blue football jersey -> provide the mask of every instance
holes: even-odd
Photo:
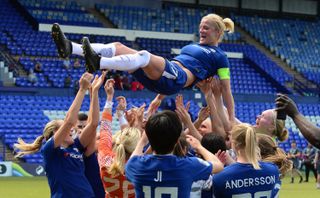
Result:
[[[85,169],[83,159],[83,155],[84,149],[81,144],[78,138],[74,139],[74,143],[67,148],[60,147],[54,148],[54,139],[52,138],[45,143],[46,144],[42,147],[41,152],[44,158],[44,163],[46,174],[47,176],[52,198],[90,198],[94,197],[94,193],[84,173]]]
[[[212,171],[212,164],[199,158],[193,157],[180,158],[173,155],[146,155],[142,156],[135,156],[129,159],[126,165],[125,173],[128,180],[133,183],[135,187],[136,197],[143,198],[143,197],[160,198],[186,198],[190,197],[191,186],[194,181],[207,179],[210,175]]]
[[[88,156],[84,156],[85,171],[85,175],[89,182],[94,192],[95,196],[95,198],[105,198],[105,190],[100,177],[100,168],[98,162],[96,153],[95,152]]]
[[[217,198],[223,197],[224,198],[255,198],[259,197],[268,198],[275,197],[276,194],[275,189],[276,184],[280,182],[279,175],[279,171],[277,166],[271,163],[265,162],[259,162],[261,169],[257,170],[253,168],[252,164],[235,163],[227,167],[221,172],[213,176],[213,186],[214,196]]]
[[[181,49],[181,53],[173,59],[179,62],[188,69],[197,77],[196,81],[200,81],[210,77],[218,74],[218,69],[223,68],[229,68],[229,62],[226,53],[217,46],[212,46],[196,44],[191,44],[186,46]]]

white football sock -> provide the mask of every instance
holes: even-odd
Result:
[[[90,44],[93,49],[96,53],[102,55],[100,56],[110,58],[113,57],[115,55],[116,49],[115,45],[113,43],[105,44],[95,43],[91,43],[93,44]],[[77,43],[72,42],[72,54],[83,56],[84,56],[82,48],[82,45]]]
[[[80,46],[83,46],[77,43],[71,42],[72,44],[72,54],[83,56],[84,56],[83,53],[82,47]]]
[[[126,71],[135,70],[139,68],[142,68],[148,65],[150,61],[151,54],[147,51],[143,50],[144,51],[139,51],[138,53],[115,56],[111,58],[108,58],[102,57],[100,61],[100,69],[116,70],[121,71]]]

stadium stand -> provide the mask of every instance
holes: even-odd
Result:
[[[27,73],[38,61],[42,66],[44,72],[35,74],[38,80],[35,83],[29,82],[27,77],[17,77],[16,82],[16,86],[27,87],[65,87],[64,81],[67,76],[70,76],[72,82],[66,87],[73,87],[80,76],[81,70],[72,68],[68,69],[64,68],[62,60],[56,58],[56,51],[51,36],[48,32],[40,32],[33,30],[31,26],[21,17],[17,17],[16,22],[22,24],[26,24],[17,32],[13,28],[6,31],[6,33],[12,40],[5,42],[12,55],[22,55],[19,61]],[[255,69],[249,68],[256,66],[246,61],[245,65],[237,61],[231,61],[232,70],[237,70],[237,75],[233,76],[234,87],[233,90],[236,93],[256,92],[257,93],[275,93],[277,89],[267,80],[262,81],[260,86],[261,74]],[[268,73],[283,86],[285,82],[290,81],[290,77],[283,71],[276,73],[273,67],[277,67],[277,65],[269,60],[262,54],[252,46],[236,44],[224,44],[221,49],[235,52],[240,51],[244,52],[246,56]],[[137,38],[135,42],[141,49],[145,49],[170,59],[175,55],[171,53],[171,48],[180,48],[192,41],[184,41],[157,39]],[[71,7],[67,10],[73,11],[80,8],[73,2],[65,3],[49,2],[45,3],[29,1],[19,1],[28,9],[39,8],[56,10],[65,7]],[[90,35],[91,42],[104,43],[119,41],[130,47],[133,45],[123,37]],[[84,35],[78,34],[67,34],[67,37],[74,42],[79,42]],[[198,12],[197,16],[203,13],[199,10],[188,8],[189,12],[185,11],[191,16]],[[244,75],[247,71],[255,72],[250,76]],[[256,81],[259,82],[257,86],[250,86],[251,83]],[[70,61],[71,65],[76,60],[74,55]],[[197,24],[200,18],[193,21],[192,24]],[[18,12],[11,8],[11,13]],[[143,12],[139,8],[131,8]],[[95,7],[105,7],[100,4]],[[240,63],[242,70],[237,67]],[[30,36],[24,38],[25,33]],[[198,28],[195,25],[193,32]],[[83,59],[80,64],[83,65]],[[248,88],[252,88],[248,92]],[[9,5],[3,5],[8,7]]]
[[[16,76],[16,85],[20,87],[55,88],[65,88],[64,80],[68,75],[72,79],[69,87],[74,88],[83,71],[83,67],[78,69],[72,68],[66,69],[63,65],[63,60],[59,59],[53,42],[50,33],[36,31],[22,12],[17,10],[8,0],[0,0],[0,44],[5,47],[13,57],[18,57],[22,67],[27,73],[38,61],[42,66],[43,71],[36,74],[38,81],[34,83],[29,82],[26,76]],[[285,25],[284,20],[276,20],[253,17],[235,16],[236,21],[271,50],[281,57],[294,68],[304,74],[308,79],[313,80],[320,84],[318,59],[311,57],[308,51],[302,53],[301,46],[306,45],[319,51],[317,46],[319,34],[316,30],[318,23],[313,23],[298,21],[286,21],[290,25]],[[63,118],[73,97],[46,96],[4,95],[0,94],[0,134],[4,135],[6,144],[10,149],[19,136],[24,138],[27,142],[33,140],[36,136],[41,134],[43,127],[48,120]],[[274,94],[279,91],[291,92],[285,88],[285,84],[292,81],[293,77],[288,74],[275,63],[270,60],[267,56],[250,44],[221,44],[222,49],[229,52],[240,52],[244,54],[244,59],[230,59],[232,78],[232,91],[236,94]],[[142,30],[165,32],[194,33],[198,31],[198,23],[202,15],[213,11],[209,9],[200,9],[177,7],[164,8],[159,10],[144,8],[117,6],[102,4],[96,4],[96,9],[102,13],[116,26],[121,29]],[[74,1],[59,1],[19,0],[19,2],[32,17],[39,23],[50,23],[57,22],[61,24],[102,27],[100,22]],[[125,37],[89,35],[91,42],[104,43],[119,41],[131,47],[148,50],[153,53],[169,58],[173,57],[172,49],[181,47],[193,41],[187,41],[141,38],[137,38],[134,42],[128,41]],[[235,108],[237,116],[241,121],[254,124],[256,116],[264,110],[275,107],[273,103],[267,102],[236,102]],[[286,124],[290,132],[289,140],[279,145],[288,152],[292,140],[296,140],[298,148],[304,148],[307,143],[290,119]],[[314,123],[320,123],[320,104],[300,104],[298,109]],[[138,106],[144,103],[149,104],[151,99],[142,97],[143,94],[137,94],[139,98],[127,98],[129,106]],[[34,154],[23,158],[27,163],[42,163],[42,158],[40,154]],[[227,35],[224,39],[229,42],[237,42],[241,41],[241,36],[237,31],[235,34]],[[190,110],[192,116],[196,117],[200,107],[192,100]],[[69,39],[79,43],[84,34],[66,34]],[[87,111],[89,107],[89,101],[86,97],[81,111]],[[113,122],[113,132],[119,128],[119,123]],[[70,59],[71,66],[76,61],[73,55]],[[311,37],[315,44],[309,45]],[[286,31],[280,28],[272,28],[276,26],[283,27]],[[80,65],[85,64],[80,58]],[[105,99],[101,98],[101,105]],[[263,25],[268,29],[262,29]],[[307,31],[296,31],[304,29]],[[298,52],[302,56],[297,56]]]
[[[305,76],[308,79],[320,85],[320,66],[319,55],[320,51],[319,42],[320,35],[317,29],[319,26],[319,21],[312,22],[299,20],[279,19],[264,18],[260,17],[235,16],[235,21],[240,24],[240,26],[246,29],[252,36],[258,40],[288,64],[294,69]]]
[[[32,16],[40,23],[47,23],[51,24],[57,22],[61,24],[72,25],[88,26],[103,27],[102,23],[97,20],[94,16],[86,11],[84,7],[80,6],[76,1],[52,1],[30,0],[20,0],[19,3],[23,5]]]
[[[37,136],[41,134],[44,126],[49,120],[58,119],[63,119],[73,97],[45,96],[9,96],[0,96],[0,134],[4,134],[5,138],[5,142],[11,149],[19,136],[28,142],[34,140]],[[263,111],[274,107],[274,103],[256,102],[236,102],[236,114],[237,118],[244,122],[254,124],[257,116]],[[306,141],[299,132],[292,120],[289,119],[286,125],[290,132],[289,140],[279,145],[288,152],[289,147],[292,140],[296,140],[298,148],[304,148],[307,143]],[[320,106],[312,104],[299,104],[299,108],[303,114],[307,116],[313,123],[320,123],[320,118],[319,114],[320,110]],[[151,100],[148,98],[127,98],[128,106],[139,106],[144,103],[149,104]],[[25,157],[26,162],[35,163],[43,162],[40,154],[33,154]],[[200,107],[193,101],[191,101],[190,112],[194,118],[196,118]],[[81,111],[87,111],[89,108],[89,99],[85,98]],[[116,120],[112,125],[113,132],[119,129],[119,124]],[[101,104],[105,103],[105,98],[100,98]]]

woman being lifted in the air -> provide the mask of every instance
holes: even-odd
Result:
[[[162,57],[152,54],[145,50],[137,51],[117,42],[106,44],[90,44],[89,39],[84,36],[82,45],[70,41],[65,37],[58,24],[54,24],[52,28],[52,35],[57,47],[59,55],[64,58],[74,54],[85,56],[87,70],[92,73],[99,69],[126,71],[130,71],[142,84],[150,90],[165,95],[169,95],[177,93],[183,88],[193,85],[200,81],[212,76],[218,75],[222,83],[223,88],[222,93],[223,98],[228,110],[230,121],[234,121],[234,100],[231,92],[230,81],[229,62],[225,53],[218,46],[222,39],[225,31],[231,34],[234,30],[234,24],[232,20],[228,18],[223,19],[219,15],[213,14],[208,14],[202,18],[199,27],[200,40],[198,44],[191,44],[182,48],[181,53],[170,61]]]

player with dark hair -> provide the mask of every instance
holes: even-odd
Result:
[[[135,187],[136,197],[160,197],[164,195],[168,195],[172,197],[185,198],[190,196],[191,186],[193,181],[208,179],[209,175],[212,173],[217,173],[223,169],[222,163],[211,153],[201,146],[200,142],[191,136],[187,136],[187,140],[192,147],[200,154],[203,156],[206,161],[195,157],[188,157],[184,158],[178,157],[172,154],[174,148],[182,132],[182,125],[180,120],[176,113],[171,111],[163,111],[163,112],[152,115],[146,123],[145,130],[134,152],[126,165],[125,173],[129,181],[133,183]],[[148,142],[148,138],[153,154],[149,154],[143,155],[143,148]]]

